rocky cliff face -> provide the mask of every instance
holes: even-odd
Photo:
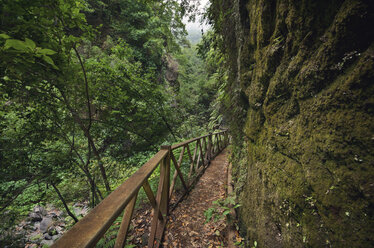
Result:
[[[239,215],[248,237],[252,242],[256,240],[260,247],[370,247],[374,245],[374,222],[373,218],[374,204],[374,47],[374,1],[352,0],[340,1],[332,0],[213,0],[210,10],[215,29],[223,37],[230,70],[230,84],[226,89],[240,114],[231,115],[234,140],[233,163],[237,191],[242,205]]]

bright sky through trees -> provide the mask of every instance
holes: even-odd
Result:
[[[188,17],[184,17],[182,22],[186,25],[186,29],[188,33],[188,37],[187,37],[190,41],[190,42],[194,43],[198,42],[201,38],[201,28],[205,32],[209,29],[209,25],[205,23],[201,25],[201,17],[202,17],[201,13],[203,13],[205,8],[207,7],[209,1],[207,0],[202,0],[198,2],[200,3],[198,7],[199,9],[199,15],[197,15],[195,21],[193,22],[188,22]]]

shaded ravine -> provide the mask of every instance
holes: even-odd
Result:
[[[215,222],[211,222],[205,223],[206,219],[203,212],[212,207],[212,202],[224,198],[226,193],[227,169],[228,163],[227,156],[228,152],[226,148],[213,160],[186,199],[178,205],[176,209],[170,214],[164,236],[163,247],[209,247],[226,246],[226,239],[225,235],[226,223],[225,219]]]

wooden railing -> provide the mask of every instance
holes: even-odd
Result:
[[[184,190],[182,197],[190,190],[194,183],[215,156],[220,153],[229,142],[227,130],[199,137],[171,146],[162,146],[160,151],[156,154],[136,172],[77,223],[56,242],[52,247],[72,248],[75,247],[94,247],[120,214],[124,211],[123,218],[119,229],[114,247],[124,247],[135,205],[140,188],[143,188],[153,208],[153,217],[148,242],[148,247],[159,247],[167,220],[169,209],[170,198],[174,194],[177,177],[181,180]],[[156,198],[149,184],[149,178],[158,166],[160,166],[160,176]],[[187,177],[182,175],[181,167],[186,151],[189,159],[189,172]],[[174,175],[170,178],[171,165],[172,163],[175,169]],[[174,153],[180,151],[178,161]],[[193,152],[190,150],[194,145]]]

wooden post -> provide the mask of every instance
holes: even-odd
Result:
[[[127,232],[128,232],[132,216],[136,201],[138,193],[137,191],[136,193],[127,206],[122,220],[120,228],[118,232],[114,247],[115,248],[121,248],[125,247],[126,242]]]
[[[212,134],[212,154],[213,158],[216,154],[215,155],[216,151],[216,147],[217,143],[216,145],[216,139],[214,134]]]
[[[203,138],[204,146],[205,153],[204,158],[206,164],[208,165],[209,161],[208,163],[209,160],[208,155],[208,148],[206,140],[206,138]]]
[[[201,140],[198,140],[200,146],[200,150],[202,162],[202,163],[203,168],[205,163],[204,159],[204,155],[202,147],[202,144]]]
[[[209,158],[207,159],[211,160],[212,158],[212,133],[209,133],[208,140],[208,156]]]
[[[216,154],[218,155],[220,151],[219,136],[217,133],[215,136],[216,137],[216,141],[217,149]]]
[[[199,165],[202,154],[201,153],[201,147],[200,140],[197,140],[196,143],[196,147],[198,150],[198,154],[197,163],[195,165],[195,172],[197,172],[199,168]]]
[[[170,179],[170,173],[171,153],[171,146],[169,145],[164,145],[166,146],[161,146],[161,150],[167,150],[169,151],[167,156],[163,159],[162,163],[165,168],[165,179],[163,187],[162,196],[163,199],[161,200],[160,204],[161,204],[160,208],[165,216],[165,222],[166,220],[166,216],[168,215],[169,209],[169,199]]]
[[[170,151],[171,159],[173,162],[175,168],[175,172],[173,178],[172,184],[170,188],[169,199],[171,195],[175,184],[177,175],[179,175],[180,181],[181,179],[182,184],[186,191],[188,191],[188,189],[187,185],[184,180],[183,175],[180,169],[180,167],[183,156],[180,156],[179,163],[176,160],[172,151],[171,153]],[[184,146],[182,152],[184,153]]]
[[[195,172],[197,169],[195,165],[196,158],[198,147],[197,140],[196,142],[195,148],[194,150],[193,157],[190,169],[190,175],[192,176],[193,171],[193,167],[195,167]]]
[[[148,179],[144,182],[143,187],[143,188],[150,202],[153,209],[154,214],[156,213],[156,209],[155,211],[157,205],[156,200],[154,196],[153,192],[149,184]],[[161,221],[163,219],[161,212],[158,211],[158,216]]]
[[[170,160],[171,146],[161,146],[161,150],[168,150],[168,154],[162,160],[160,164],[160,179],[157,192],[156,203],[157,203],[153,217],[151,228],[150,236],[148,242],[148,247],[159,247],[160,245],[165,226],[166,226],[167,218],[169,207],[169,199],[170,177]],[[160,221],[157,216],[160,211],[164,217]]]
[[[193,158],[191,154],[190,147],[189,149],[189,144],[186,145],[187,149],[187,152],[190,159],[190,168],[187,180],[188,180],[188,185],[190,185],[192,172],[193,168]]]

